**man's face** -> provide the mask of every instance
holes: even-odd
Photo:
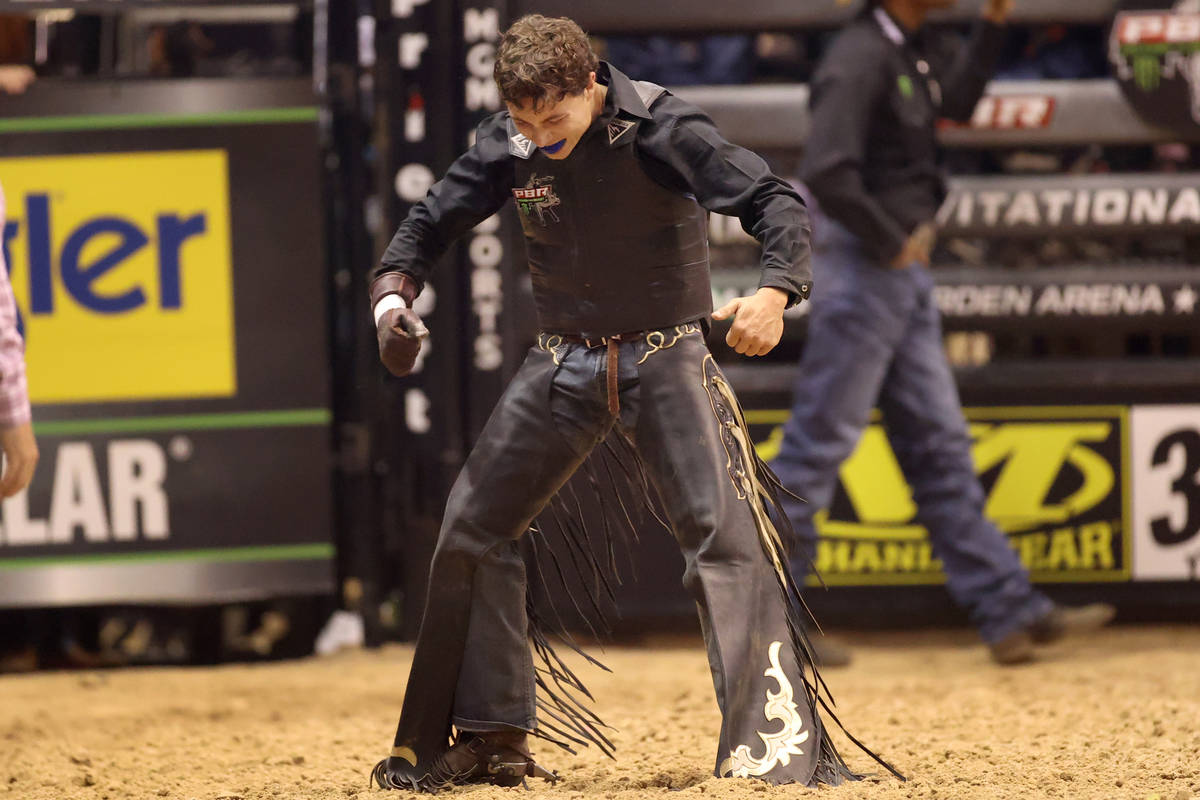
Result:
[[[597,86],[593,72],[588,85],[581,93],[566,96],[556,103],[545,102],[536,108],[529,99],[518,105],[510,102],[506,104],[518,132],[530,139],[548,157],[561,160],[567,158],[593,121],[596,115],[596,96]]]

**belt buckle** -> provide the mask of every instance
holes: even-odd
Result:
[[[590,338],[584,338],[583,342],[588,349],[593,349],[602,346],[606,346],[610,337],[601,336],[597,341]]]

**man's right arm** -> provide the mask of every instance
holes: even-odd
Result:
[[[411,307],[437,261],[455,239],[499,210],[507,198],[513,178],[512,160],[508,153],[506,115],[497,113],[480,125],[474,146],[454,162],[444,177],[431,188],[426,197],[414,205],[396,232],[371,280],[369,296],[376,329],[381,361],[394,376],[402,377],[414,370],[421,344],[429,332]]]
[[[389,295],[403,296],[409,303],[422,289],[437,262],[454,240],[500,209],[508,197],[513,177],[512,162],[508,149],[505,115],[497,113],[479,126],[475,145],[457,159],[423,199],[414,204],[394,235],[371,279],[373,310],[383,298]],[[401,281],[402,276],[407,276],[407,284]]]
[[[904,250],[908,234],[866,190],[864,175],[868,135],[875,106],[887,100],[887,71],[880,58],[853,54],[844,40],[842,48],[834,47],[826,56],[811,84],[810,106],[811,126],[802,166],[802,179],[818,202],[823,213],[874,247],[887,263]]]

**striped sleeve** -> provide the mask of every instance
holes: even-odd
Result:
[[[8,428],[30,422],[31,414],[24,360],[24,343],[18,330],[16,305],[8,272],[8,267],[0,250],[0,428]],[[2,231],[5,218],[5,205],[3,191],[0,187],[0,231]]]

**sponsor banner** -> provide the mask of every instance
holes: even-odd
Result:
[[[1200,580],[1200,405],[1134,406],[1131,415],[1131,466],[1133,481],[1132,514],[1133,526],[1133,577],[1137,580]]]
[[[1128,410],[1119,407],[1071,407],[982,408],[966,409],[976,469],[986,494],[985,514],[1002,530],[1036,582],[1128,580],[1130,569],[1125,460]],[[842,466],[839,484],[832,507],[820,515],[816,570],[829,585],[935,584],[945,581],[925,530],[916,520],[917,507],[881,424],[870,424],[853,454]],[[747,411],[760,454],[769,461],[777,452],[787,411]]]
[[[1022,325],[1039,320],[1058,323],[1071,319],[1122,318],[1136,320],[1187,321],[1197,316],[1200,303],[1200,281],[1188,280],[1176,271],[1172,274],[1162,271],[1163,279],[1156,279],[1157,271],[1146,268],[1147,279],[1096,280],[1104,271],[1081,272],[1051,269],[1028,273],[1011,271],[999,282],[995,270],[976,270],[939,269],[935,271],[934,299],[948,324],[976,321],[993,324],[1009,320]],[[754,293],[760,274],[756,269],[713,269],[711,280],[715,308],[734,298]],[[803,303],[785,312],[785,319],[799,318],[808,312],[808,303]]]
[[[466,441],[477,439],[511,375],[522,360],[528,339],[513,336],[513,325],[529,325],[529,318],[519,319],[513,313],[512,302],[517,293],[509,288],[529,279],[522,248],[512,249],[517,236],[514,215],[502,212],[482,222],[466,235],[460,250],[461,272],[469,275],[470,323],[462,328],[467,340],[468,367],[465,371]],[[462,63],[459,70],[464,79],[460,116],[456,120],[452,141],[472,143],[477,124],[504,107],[493,77],[496,50],[509,13],[508,0],[473,0],[459,4]],[[537,187],[513,187],[517,207],[527,214],[554,215],[553,207],[559,202],[551,186]]]
[[[1008,281],[995,282],[995,272],[989,272],[983,281],[978,271],[961,274],[938,271],[934,296],[942,315],[949,320],[991,320],[1005,318],[1026,321],[1030,319],[1103,318],[1165,319],[1195,316],[1200,293],[1200,281],[1174,280],[1127,280],[1113,281],[1095,280],[1104,272],[1094,271],[1082,280],[1046,280],[1055,270],[1044,270],[1033,276],[1014,272]]]
[[[124,84],[119,95],[84,82],[11,98],[24,116],[4,118],[0,133],[4,153],[36,165],[63,164],[94,166],[112,186],[101,187],[109,196],[93,195],[91,185],[66,173],[53,174],[55,184],[48,188],[39,169],[22,188],[9,184],[10,172],[0,166],[0,180],[7,195],[7,236],[18,303],[29,339],[27,355],[37,421],[111,415],[113,410],[91,411],[95,403],[119,402],[122,412],[135,415],[325,405],[329,396],[328,363],[311,355],[327,351],[327,276],[324,263],[317,131],[311,119],[270,108],[242,111],[232,121],[205,113],[205,103],[223,102],[236,109],[272,97],[292,104],[307,96],[292,81],[262,81],[232,85],[217,81],[221,88],[204,83],[190,99],[198,104],[188,113],[172,113],[160,105],[174,95],[157,82]],[[145,302],[134,309],[101,313],[81,303],[77,297],[122,295],[137,290]],[[154,163],[171,169],[157,178],[170,192],[153,186],[154,176],[142,174],[143,195],[130,194],[114,164],[140,169]],[[84,248],[64,262],[62,255],[73,232],[99,219],[124,233],[101,232],[75,243]],[[36,246],[30,249],[28,196],[48,193],[44,215],[35,201],[34,222],[48,219],[49,236],[34,226]],[[223,202],[228,204],[228,252],[222,254],[220,223]],[[37,123],[66,118],[72,125],[44,132]],[[125,348],[114,364],[108,347],[118,333]],[[231,292],[232,319],[220,309],[225,291]],[[223,197],[215,184],[221,177],[221,157],[228,185]],[[62,357],[79,365],[78,378],[57,361]],[[111,96],[124,113],[102,113]],[[138,242],[139,233],[148,239],[136,252],[119,252]],[[83,363],[78,353],[90,353],[105,363]],[[175,217],[198,228],[180,231],[171,219]],[[47,350],[47,335],[69,343]],[[28,266],[30,253],[43,260],[35,269]],[[157,361],[164,371],[158,377],[148,369]],[[52,312],[40,313],[50,296]],[[170,290],[178,268],[178,291]],[[53,385],[38,376],[56,376]],[[169,256],[160,266],[160,249]]]
[[[1194,230],[1200,222],[1200,175],[1190,174],[1165,175],[1135,174],[1020,178],[960,177],[950,182],[950,192],[938,215],[942,236],[1014,234],[1046,235],[1050,230],[1073,234],[1082,232],[1117,233],[1127,230],[1164,229]]]
[[[1109,59],[1117,79],[1130,103],[1147,122],[1192,135],[1200,131],[1200,5],[1193,0],[1150,2],[1138,1],[1124,4],[1130,6],[1159,6],[1145,10],[1128,10],[1117,14],[1112,25],[1109,42]]]
[[[24,332],[41,461],[29,491],[0,503],[0,607],[136,602],[196,602],[328,591],[332,588],[331,473],[326,274],[323,268],[316,117],[308,86],[277,80],[240,85],[200,86],[184,111],[160,84],[124,86],[118,94],[74,83],[15,99],[21,116],[5,118],[0,176],[7,198],[3,239]]]
[[[183,397],[228,397],[236,391],[234,351],[233,266],[229,232],[229,196],[227,156],[223,149],[0,159],[0,175],[7,197],[3,245],[24,330],[31,396],[33,403],[73,403]]]
[[[74,562],[135,555],[148,560],[181,552],[216,551],[227,561],[244,548],[324,544],[323,558],[333,556],[328,535],[332,502],[328,484],[327,430],[329,413],[321,408],[282,411],[78,421],[35,424],[42,458],[29,489],[0,503],[0,567],[11,568],[27,563],[47,564],[61,558]],[[310,464],[319,468],[298,470],[294,464]]]
[[[966,128],[995,131],[1043,129],[1051,126],[1056,107],[1056,98],[1049,95],[986,95],[980,99],[969,122],[960,124],[944,119],[939,121],[939,128]]]
[[[950,180],[948,197],[938,212],[939,236],[944,239],[959,236],[1026,236],[1104,234],[1157,230],[1192,232],[1200,225],[1200,174],[1142,174],[1034,177],[958,177]],[[757,242],[743,230],[737,218],[711,213],[708,229],[714,267],[757,266]]]
[[[24,332],[32,402],[36,404],[232,396],[236,388],[228,158],[224,150],[145,152],[0,159],[0,172],[7,198],[3,245]]]

